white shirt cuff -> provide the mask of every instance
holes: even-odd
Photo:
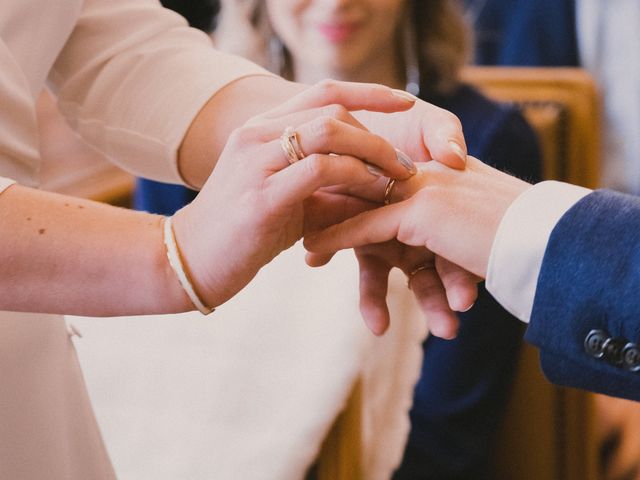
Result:
[[[546,181],[537,184],[520,195],[508,209],[500,223],[491,250],[487,272],[486,288],[507,311],[528,324],[530,318],[534,300],[537,282],[547,244],[552,230],[563,215],[576,203],[592,191],[588,189],[555,181]]]

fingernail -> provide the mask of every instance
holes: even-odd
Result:
[[[415,165],[411,159],[407,155],[401,151],[395,148],[397,158],[401,165],[407,169],[411,176],[415,175],[417,173],[417,169]]]
[[[377,177],[380,177],[385,176],[385,172],[378,167],[367,163],[366,166],[367,170],[373,175]]]
[[[466,155],[463,149],[458,142],[451,140],[450,139],[449,144],[454,153],[461,159],[464,164],[466,164]]]
[[[414,103],[419,100],[418,98],[410,93],[403,90],[396,89],[392,89],[392,94],[395,96],[407,101]]]
[[[475,304],[476,303],[471,303],[471,305],[469,305],[466,309],[462,310],[459,311],[462,313],[467,312],[471,310]]]

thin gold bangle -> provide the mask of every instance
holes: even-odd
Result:
[[[172,269],[176,275],[183,289],[198,311],[205,315],[212,313],[215,309],[205,305],[195,291],[194,287],[185,270],[173,230],[172,223],[172,217],[168,217],[164,219],[163,234],[163,238],[169,263]]]

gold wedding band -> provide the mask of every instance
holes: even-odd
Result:
[[[392,178],[389,178],[385,187],[384,193],[383,200],[384,205],[389,205],[391,202],[391,196],[396,180]]]
[[[290,164],[296,163],[306,157],[300,146],[298,133],[291,127],[286,127],[280,138],[282,148],[289,163]]]
[[[304,159],[307,155],[303,151],[301,147],[300,142],[299,134],[292,128],[290,128],[289,136],[289,140],[297,156],[298,160]]]
[[[411,282],[414,276],[421,271],[424,270],[432,268],[431,266],[427,265],[420,265],[410,272],[407,276],[407,286],[410,290],[411,288]]]

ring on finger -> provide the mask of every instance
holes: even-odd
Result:
[[[286,127],[280,138],[282,148],[289,163],[290,164],[296,163],[306,157],[300,146],[299,137],[298,133],[291,127]]]
[[[395,185],[396,181],[395,179],[391,178],[389,178],[385,187],[384,193],[383,200],[384,205],[389,205],[391,202],[391,195]]]
[[[407,276],[407,286],[410,290],[411,288],[411,282],[415,275],[424,270],[430,269],[433,268],[429,265],[420,265],[411,271]]]
[[[300,143],[300,136],[298,132],[293,129],[294,128],[289,127],[289,130],[285,129],[285,133],[289,133],[289,140],[297,156],[298,160],[302,160],[307,156],[302,149]]]

